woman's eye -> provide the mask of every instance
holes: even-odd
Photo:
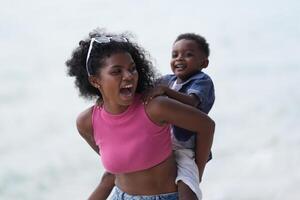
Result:
[[[128,71],[132,72],[135,72],[137,70],[135,66],[133,67]]]

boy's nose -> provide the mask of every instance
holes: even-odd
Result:
[[[176,58],[176,60],[183,60],[184,57],[182,57],[184,56],[179,54]]]

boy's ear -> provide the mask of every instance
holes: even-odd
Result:
[[[202,66],[200,67],[204,68],[207,68],[209,63],[209,60],[206,58],[203,62]]]
[[[101,86],[100,87],[100,82],[97,77],[96,77],[92,75],[88,77],[88,79],[92,86],[99,89]]]

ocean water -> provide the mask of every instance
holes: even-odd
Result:
[[[0,200],[27,200],[86,199],[99,182],[103,169],[99,158],[88,146],[76,131],[75,122],[77,114],[93,103],[79,97],[72,78],[67,77],[64,63],[80,39],[84,38],[95,27],[105,27],[110,31],[131,31],[136,35],[136,39],[151,55],[158,71],[162,74],[170,73],[169,64],[171,44],[177,35],[184,32],[194,32],[204,35],[210,44],[211,52],[209,67],[205,71],[213,78],[216,89],[216,102],[210,114],[217,124],[213,149],[214,158],[207,166],[201,186],[204,194],[204,200],[252,200],[281,199],[294,200],[299,199],[300,171],[300,125],[299,121],[300,83],[300,61],[299,57],[300,31],[299,21],[300,3],[294,0],[281,1],[255,0],[247,3],[235,0],[206,2],[194,1],[179,2],[173,1],[148,1],[126,0],[121,2],[104,0],[92,1],[60,1],[56,0],[44,2],[35,0],[21,1],[1,1],[0,16],[0,141]]]

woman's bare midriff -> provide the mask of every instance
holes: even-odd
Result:
[[[175,184],[176,172],[176,167],[174,157],[171,155],[168,159],[157,165],[149,169],[131,173],[121,174],[116,175],[115,183],[120,189],[129,194],[134,195],[151,195],[167,193],[176,192],[177,188]]]

